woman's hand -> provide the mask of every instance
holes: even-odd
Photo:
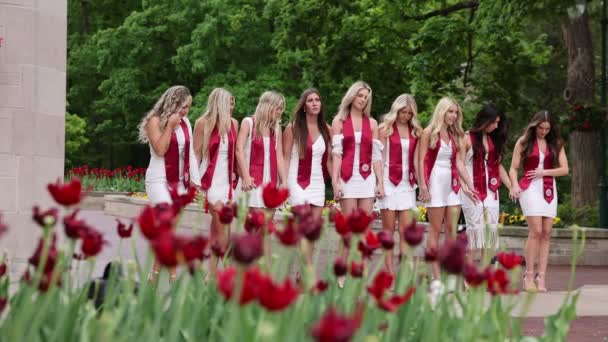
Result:
[[[344,195],[343,190],[341,184],[338,183],[340,182],[332,182],[332,184],[334,195],[334,199],[337,200],[341,200]]]
[[[379,198],[383,198],[384,196],[384,188],[382,183],[381,183],[377,185],[376,184],[375,193],[376,197]]]
[[[256,186],[254,180],[251,176],[245,176],[244,178],[243,176],[242,186],[242,190],[245,191],[249,191],[256,188]]]
[[[475,204],[479,203],[480,201],[478,192],[474,189],[469,188],[471,187],[465,186],[461,189],[465,195]]]
[[[520,196],[522,191],[518,184],[517,183],[513,183],[515,184],[512,184],[509,194],[510,199],[514,201],[516,201]]]
[[[181,117],[178,113],[174,113],[170,115],[167,122],[167,127],[172,131],[176,129],[180,124],[182,118]]]
[[[528,171],[525,173],[525,177],[529,179],[533,179],[542,178],[544,175],[544,170],[540,169],[541,168],[536,168],[536,169]]]
[[[423,201],[424,202],[429,202],[431,199],[431,197],[428,187],[421,187],[420,189],[419,196],[419,200]]]

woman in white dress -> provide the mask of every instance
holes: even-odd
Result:
[[[427,211],[430,227],[427,243],[427,249],[437,249],[442,225],[445,226],[444,235],[446,239],[452,239],[455,235],[455,225],[460,214],[460,206],[461,202],[459,192],[463,192],[472,199],[477,198],[471,190],[473,186],[464,166],[464,156],[465,152],[463,140],[464,134],[462,127],[463,116],[461,108],[457,102],[450,98],[444,96],[438,103],[435,109],[429,126],[425,128],[420,139],[419,154],[419,162],[422,166],[419,175],[420,199],[426,203]],[[438,262],[433,262],[432,267],[434,280],[431,284],[431,289],[440,285],[440,270]],[[461,178],[465,184],[460,183]]]
[[[340,207],[343,214],[348,215],[356,209],[361,209],[371,215],[375,197],[383,198],[384,193],[382,175],[382,145],[378,139],[378,126],[376,120],[371,117],[372,89],[368,84],[362,81],[356,81],[348,90],[342,100],[337,113],[332,122],[332,182],[335,199],[340,201]],[[346,257],[347,250],[341,245],[341,256]],[[343,286],[344,278],[340,277],[338,281],[340,286]]]
[[[545,278],[548,260],[550,239],[553,223],[557,209],[557,198],[555,177],[565,176],[569,172],[567,159],[560,133],[553,117],[547,110],[535,113],[523,134],[516,143],[509,172],[512,184],[510,195],[511,199],[519,199],[520,205],[528,224],[529,233],[525,248],[526,269],[524,280],[524,290],[529,291],[535,291],[546,292]],[[534,268],[538,256],[538,276],[534,277]],[[518,170],[523,165],[523,177],[518,181]]]
[[[271,182],[280,187],[286,187],[286,179],[282,147],[282,134],[280,126],[280,119],[285,107],[285,100],[282,94],[274,91],[266,91],[261,95],[254,114],[242,120],[236,147],[238,165],[242,179],[242,188],[248,199],[248,208],[266,208],[262,196],[263,186]],[[268,209],[270,215],[274,215],[274,209]]]
[[[407,225],[413,219],[410,209],[416,209],[416,175],[418,167],[417,150],[417,143],[422,130],[417,118],[417,107],[414,97],[408,94],[403,94],[395,99],[389,112],[384,117],[379,129],[380,140],[384,148],[383,155],[384,165],[383,169],[384,197],[378,200],[378,205],[382,213],[382,223],[383,229],[393,234],[397,218],[399,222],[399,231],[403,232]],[[388,272],[394,273],[393,252],[386,253],[385,264]],[[403,248],[405,241],[400,239]]]
[[[316,222],[322,220],[321,214],[325,203],[325,181],[329,176],[328,172],[331,168],[331,159],[327,156],[331,155],[331,140],[330,129],[325,120],[324,109],[322,99],[318,90],[311,88],[303,92],[293,112],[293,121],[287,125],[283,134],[283,152],[285,163],[288,167],[287,180],[290,194],[289,203],[293,206],[309,204],[311,208],[312,218]],[[312,248],[307,248],[307,262],[312,263]]]
[[[173,86],[165,91],[160,98],[139,124],[139,142],[149,143],[151,158],[145,177],[145,184],[146,192],[150,201],[155,204],[162,203],[171,203],[170,188],[177,189],[177,194],[185,194],[190,186],[200,186],[200,177],[198,171],[198,166],[193,149],[192,136],[192,129],[187,115],[192,104],[192,98],[188,89],[183,86]],[[149,280],[155,283],[162,265],[155,261]],[[170,281],[174,280],[176,276],[176,271],[173,267],[170,271]]]
[[[478,195],[479,201],[471,201],[468,196],[461,194],[462,208],[466,223],[466,231],[472,259],[474,259],[478,251],[497,250],[499,245],[499,236],[497,230],[499,215],[499,201],[498,190],[502,182],[510,191],[511,182],[507,173],[501,162],[505,148],[508,126],[507,120],[504,113],[492,105],[486,105],[477,113],[471,130],[465,134],[464,142],[466,151],[465,160],[465,167]],[[486,237],[486,224],[488,228]]]
[[[201,178],[201,187],[205,194],[205,206],[210,212],[212,217],[210,228],[210,245],[218,245],[223,251],[227,246],[227,238],[230,234],[230,230],[226,233],[219,219],[219,212],[223,205],[227,204],[234,200],[235,196],[234,192],[239,178],[236,173],[236,143],[238,128],[238,122],[231,117],[234,106],[234,98],[230,92],[221,88],[216,88],[210,93],[207,104],[207,109],[201,117],[196,121],[194,129],[194,149]],[[215,275],[218,261],[216,256],[212,254],[209,266],[209,276]]]

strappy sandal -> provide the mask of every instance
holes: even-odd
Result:
[[[523,290],[527,292],[536,292],[537,290],[537,288],[534,279],[532,282],[531,287],[527,279],[531,278],[534,274],[534,272],[530,272],[526,271],[523,278]]]
[[[545,293],[548,291],[544,283],[545,281],[545,274],[544,272],[540,272],[536,274],[535,279],[535,283],[538,291],[544,293]],[[540,281],[541,278],[543,281],[543,286],[541,286],[539,285]]]

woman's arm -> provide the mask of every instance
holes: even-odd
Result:
[[[512,187],[511,181],[507,172],[501,162],[499,165],[499,174],[501,181],[507,188],[507,189],[511,190],[511,185]]]
[[[285,174],[289,174],[289,168],[291,161],[291,152],[293,147],[294,139],[293,132],[293,128],[292,123],[288,124],[283,133],[282,144],[282,150],[283,158],[285,165]]]
[[[341,166],[342,158],[342,154],[332,151],[331,160],[332,158],[332,166],[331,170],[332,184],[334,192],[334,198],[337,200],[341,199],[342,195],[342,188],[339,181],[339,174]],[[337,117],[333,119],[332,126],[332,141],[333,139],[333,135],[338,135],[342,134],[342,121]]]
[[[529,178],[541,178],[545,176],[559,177],[567,175],[569,172],[569,168],[567,159],[564,148],[562,147],[559,153],[559,167],[557,168],[540,170],[538,168],[534,170],[528,171],[525,176]]]
[[[420,138],[418,149],[418,163],[419,167],[418,174],[418,182],[420,189],[420,200],[425,201],[430,201],[430,195],[427,182],[426,184],[424,166],[424,162],[429,145],[430,137],[430,128],[424,129]]]
[[[146,128],[147,136],[150,143],[155,153],[159,156],[163,157],[167,151],[169,147],[170,142],[172,133],[179,124],[182,118],[176,113],[170,115],[168,119],[167,124],[164,131],[161,131],[160,126],[160,118],[157,116],[152,116],[148,121]]]
[[[204,124],[202,119],[198,119],[195,123],[193,134],[193,150],[197,161],[197,165],[200,165],[202,161],[202,148],[203,142],[205,138],[204,136]]]
[[[333,168],[332,170],[333,165],[332,148],[331,143],[332,137],[333,135],[331,126],[327,125],[328,127],[327,126],[329,133],[329,140],[326,145],[327,153],[327,155],[326,168],[330,178],[332,178],[332,174]]]
[[[518,170],[520,166],[521,160],[521,138],[516,143],[513,151],[512,160],[509,171],[509,175],[511,183],[510,197],[513,201],[518,198],[521,192],[518,181],[517,176]]]
[[[467,144],[464,140],[457,152],[456,165],[458,174],[463,183],[462,190],[466,196],[467,196],[475,203],[479,201],[476,190],[466,169],[464,165],[464,160],[466,153],[466,148]]]
[[[372,148],[372,157],[380,152],[376,157],[376,161],[372,159],[373,163],[373,167],[376,178],[376,188],[375,195],[380,198],[384,197],[384,188],[383,165],[383,155],[384,151],[377,151],[374,154],[374,150],[377,150],[378,148],[374,142]],[[379,133],[378,126],[376,120],[371,119],[372,132],[372,136],[373,140],[379,140]],[[385,145],[381,142],[382,146]]]
[[[284,188],[287,187],[287,167],[285,163],[283,155],[282,133],[279,129],[277,140],[277,145],[276,147],[277,151],[276,156],[277,154],[277,163],[280,182],[279,186]]]
[[[249,172],[249,168],[246,162],[244,149],[250,132],[250,127],[245,118],[244,120],[243,118],[237,139],[236,148],[236,157],[239,170],[243,180],[242,184],[242,188],[245,192],[256,187],[251,177]]]

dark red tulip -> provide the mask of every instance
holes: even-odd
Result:
[[[57,260],[59,254],[56,245],[56,236],[57,235],[53,234],[48,248],[48,252],[46,262],[43,268],[45,272],[52,272],[55,267]],[[40,238],[37,246],[34,252],[28,260],[30,264],[37,268],[41,262],[42,251],[43,249],[44,239]]]
[[[171,231],[176,222],[176,212],[168,203],[162,203],[154,206],[147,206],[143,209],[138,218],[138,223],[143,235],[149,240],[153,240],[164,232]]]
[[[8,299],[5,297],[0,297],[0,315],[3,312],[8,302]]]
[[[400,306],[408,302],[411,297],[415,293],[416,289],[415,287],[411,287],[402,295],[394,295],[388,299],[378,302],[378,306],[385,311],[391,312],[395,312]]]
[[[82,245],[81,246],[82,253],[87,257],[92,257],[97,255],[101,250],[105,242],[101,233],[94,228],[88,227],[87,229],[81,230]]]
[[[256,232],[260,230],[264,227],[265,223],[265,214],[263,210],[257,209],[250,209],[246,217],[244,227],[246,231],[251,233]]]
[[[427,262],[433,262],[437,260],[437,249],[435,248],[426,248],[425,251],[424,260]]]
[[[414,247],[419,245],[423,241],[425,230],[425,226],[418,224],[414,223],[409,225],[403,230],[402,235],[403,239],[407,242],[409,246]]]
[[[49,227],[53,227],[57,221],[58,213],[58,209],[53,207],[48,209],[42,212],[38,206],[33,206],[33,213],[32,217],[34,221],[38,223],[43,228]]]
[[[473,263],[466,263],[464,267],[463,273],[465,280],[469,286],[476,287],[482,284],[486,280],[487,276],[486,272],[479,272],[475,264]]]
[[[202,235],[197,235],[187,238],[183,238],[182,252],[185,260],[188,264],[196,260],[204,261],[205,255],[205,251],[208,241],[206,237]]]
[[[314,219],[311,215],[306,218],[299,220],[299,231],[307,240],[312,242],[317,241],[320,237],[323,224],[323,220],[321,217]]]
[[[236,215],[236,205],[234,202],[233,204],[223,205],[222,206],[218,214],[220,222],[223,224],[230,224],[233,220]]]
[[[311,291],[314,293],[322,293],[327,290],[327,289],[329,285],[326,281],[320,280],[318,280],[314,286]]]
[[[299,292],[293,285],[290,279],[286,279],[282,285],[276,285],[270,277],[262,277],[258,289],[258,302],[269,311],[280,311],[286,308],[294,302],[298,298]]]
[[[264,203],[267,208],[276,208],[282,204],[289,196],[289,191],[287,188],[283,188],[279,189],[275,184],[269,183],[263,187],[262,192],[262,196]]]
[[[438,259],[443,269],[449,273],[454,274],[458,274],[462,273],[464,267],[466,250],[467,245],[461,240],[454,239],[456,240],[446,240],[443,245],[438,252]]]
[[[347,273],[348,269],[346,262],[343,258],[337,258],[334,263],[334,274],[338,277],[343,276]]]
[[[310,334],[317,342],[345,342],[351,340],[361,325],[363,313],[362,309],[359,309],[350,317],[337,312],[334,308],[330,307],[324,314],[320,320],[312,327]]]
[[[237,235],[233,237],[232,244],[233,248],[232,255],[236,261],[244,265],[248,265],[250,264],[262,256],[264,252],[263,249],[263,239],[261,235],[254,233],[247,233],[245,234]]]
[[[347,217],[343,215],[340,211],[336,211],[336,212],[334,216],[334,222],[336,230],[339,235],[343,236],[350,233],[350,229],[349,229]]]
[[[516,293],[516,291],[510,291],[509,286],[510,281],[506,273],[503,269],[497,269],[493,271],[489,266],[485,271],[487,279],[487,287],[488,291],[493,295],[505,294]]]
[[[286,246],[293,246],[297,244],[300,240],[300,234],[295,227],[295,223],[293,218],[289,218],[287,222],[282,231],[276,231],[275,234],[278,238],[281,243]]]
[[[364,233],[374,218],[373,216],[368,214],[362,208],[358,208],[352,212],[347,218],[347,223],[349,228],[352,233],[357,234]]]
[[[363,276],[364,268],[364,263],[362,262],[358,263],[354,261],[351,262],[350,272],[351,276],[355,278],[360,278]]]
[[[38,284],[38,290],[42,292],[46,292],[54,285],[60,287],[62,283],[61,282],[61,278],[59,274],[55,275],[55,279],[53,279],[53,270],[49,271],[46,271],[42,273],[40,280]],[[23,281],[29,285],[33,285],[33,280],[30,275],[29,270],[26,270],[22,278]]]
[[[6,274],[7,270],[7,266],[6,262],[2,262],[0,265],[0,278],[4,276]]]
[[[304,204],[300,205],[293,206],[290,211],[292,212],[294,217],[300,220],[305,219],[310,216],[312,215],[312,210],[310,204]]]
[[[348,232],[350,233],[341,236],[343,245],[346,249],[350,249],[351,243],[352,233]]]
[[[394,241],[394,237],[392,232],[386,231],[383,230],[377,234],[378,240],[379,240],[381,245],[384,249],[388,251],[392,251],[394,247],[395,242]]]
[[[370,229],[368,229],[365,234],[365,243],[369,248],[374,250],[380,248],[381,246],[379,239],[376,233],[375,233]]]
[[[182,250],[184,240],[176,237],[172,232],[168,231],[164,232],[153,241],[152,242],[152,247],[156,257],[157,261],[164,266],[169,267],[176,267],[180,262],[183,257]]]
[[[54,200],[59,204],[65,206],[69,206],[77,204],[81,201],[82,197],[82,184],[78,178],[73,177],[70,182],[66,184],[62,183],[59,179],[54,184],[52,183],[48,184],[47,188]]]
[[[2,215],[0,212],[0,237],[8,231],[8,226],[2,222]]]
[[[226,249],[217,241],[215,241],[211,246],[211,250],[214,256],[221,259],[222,258],[223,258],[226,252]]]
[[[172,201],[172,205],[175,211],[178,212],[193,201],[197,195],[197,191],[196,187],[189,187],[187,192],[184,194],[179,194],[176,187],[174,187],[169,190]]]
[[[71,239],[75,240],[81,238],[81,232],[88,229],[89,227],[85,221],[75,218],[79,210],[74,210],[72,214],[69,216],[64,217],[63,221],[64,225],[64,229],[65,235]]]
[[[392,274],[384,270],[377,273],[371,285],[367,287],[368,293],[378,301],[382,301],[385,291],[388,290],[392,286],[394,278]]]
[[[239,300],[240,305],[245,305],[258,297],[258,286],[264,277],[257,267],[249,267],[244,276],[241,294]],[[222,270],[217,270],[217,284],[219,292],[223,295],[226,300],[231,300],[235,285],[236,269],[233,267],[229,267]]]
[[[514,252],[508,253],[502,252],[497,254],[497,259],[498,261],[505,269],[510,270],[522,264],[523,258],[522,256],[518,255]]]
[[[123,223],[120,220],[116,219],[117,223],[117,229],[118,235],[122,238],[130,238],[132,235],[133,227],[133,223],[131,223],[128,227]]]

